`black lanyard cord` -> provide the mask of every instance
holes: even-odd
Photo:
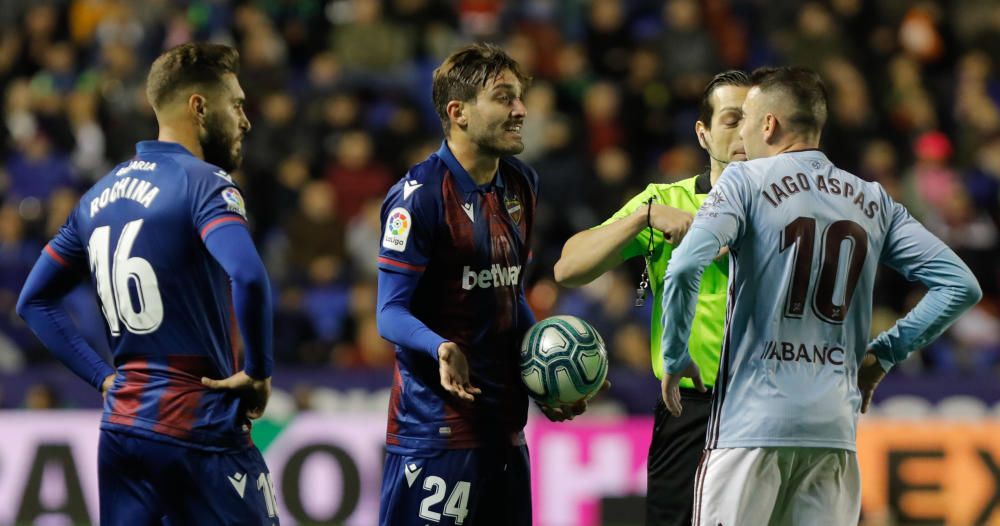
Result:
[[[650,197],[646,202],[647,206],[647,227],[649,230],[649,236],[646,253],[644,257],[645,264],[636,293],[635,306],[640,307],[644,305],[647,290],[649,287],[649,274],[648,269],[651,264],[653,254],[654,230],[651,221],[651,211],[654,197]]]

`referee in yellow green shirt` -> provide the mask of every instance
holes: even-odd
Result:
[[[631,257],[645,257],[647,271],[642,280],[652,291],[653,314],[651,324],[651,359],[653,372],[662,382],[663,368],[661,349],[663,279],[672,251],[687,231],[697,210],[729,162],[746,160],[738,129],[743,116],[741,108],[750,84],[746,72],[731,70],[716,75],[704,90],[695,131],[700,145],[710,156],[710,171],[672,184],[651,184],[600,226],[576,234],[567,241],[554,270],[557,283],[571,287],[584,285]],[[685,377],[680,385],[685,412],[675,418],[667,412],[660,393],[649,393],[656,401],[654,430],[648,457],[647,478],[646,520],[648,526],[691,525],[695,475],[703,450],[710,409],[711,391],[701,392]],[[722,255],[704,271],[698,297],[689,350],[701,373],[705,386],[710,389],[715,383],[724,328],[729,267],[728,257]]]

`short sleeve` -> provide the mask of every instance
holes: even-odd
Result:
[[[228,174],[217,168],[215,172],[200,169],[189,173],[193,223],[202,239],[221,226],[234,223],[246,225],[246,207],[241,191]]]
[[[75,207],[57,233],[44,248],[45,252],[57,262],[66,267],[75,267],[79,265],[86,265],[87,257],[86,247],[82,243],[77,225],[77,214],[78,208]]]
[[[640,208],[646,206],[650,199],[658,202],[657,194],[653,185],[651,184],[642,192],[633,197],[621,208],[617,211],[609,218],[596,228],[602,227],[625,218]],[[649,243],[650,229],[644,227],[640,232],[623,247],[621,251],[621,255],[623,259],[628,259],[645,254]],[[654,239],[654,244],[658,242],[662,242],[662,234],[657,232],[659,239]]]
[[[378,267],[383,270],[412,274],[420,274],[425,270],[431,255],[438,214],[437,200],[433,189],[415,179],[407,177],[394,186],[388,193],[381,210],[381,237],[378,261]]]
[[[745,171],[740,164],[733,163],[726,168],[696,214],[691,228],[701,228],[713,234],[722,246],[736,246],[745,233],[751,194],[751,186]]]

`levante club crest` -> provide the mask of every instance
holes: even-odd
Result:
[[[515,197],[505,197],[504,203],[509,215],[515,223],[519,226],[521,221],[523,208],[520,200]]]

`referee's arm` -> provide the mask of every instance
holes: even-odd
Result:
[[[687,231],[693,219],[693,214],[684,210],[656,203],[640,205],[632,212],[619,220],[575,234],[564,245],[561,256],[554,268],[555,280],[562,286],[575,287],[587,284],[624,261],[623,250],[645,229],[651,227],[663,232],[666,241],[677,244]]]
[[[645,213],[640,214],[640,209],[622,219],[600,227],[579,232],[570,238],[564,245],[561,256],[554,266],[554,277],[558,284],[567,287],[575,287],[587,284],[624,261],[622,250],[646,225]]]

